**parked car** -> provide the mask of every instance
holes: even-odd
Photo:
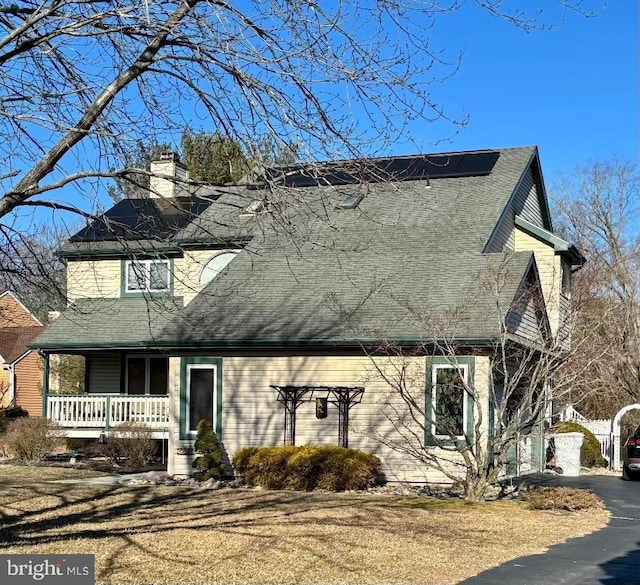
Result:
[[[623,476],[625,479],[636,480],[640,480],[640,425],[631,436],[626,440],[623,450]]]

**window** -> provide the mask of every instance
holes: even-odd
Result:
[[[467,365],[433,365],[432,370],[432,394],[431,398],[432,414],[432,436],[440,438],[461,438],[465,436],[467,401],[466,383],[468,376]]]
[[[217,388],[216,378],[217,370],[215,365],[203,364],[190,364],[186,366],[187,378],[187,416],[186,427],[188,433],[196,433],[199,420],[206,419],[212,423],[213,428],[217,429],[217,402],[216,398]]]
[[[151,356],[128,356],[126,363],[126,393],[130,395],[166,395],[168,392],[168,359],[165,357]]]
[[[170,260],[137,260],[135,261],[127,261],[125,273],[126,283],[125,290],[130,293],[141,292],[165,292],[170,290]]]
[[[203,269],[199,281],[201,285],[205,285],[212,281],[235,257],[238,251],[232,251],[230,252],[222,252],[212,257],[207,263]]]

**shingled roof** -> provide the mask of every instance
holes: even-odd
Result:
[[[343,180],[327,185],[320,179],[285,180],[277,187],[233,187],[221,189],[217,200],[170,234],[170,242],[248,242],[235,259],[182,310],[148,313],[143,299],[88,300],[79,302],[74,310],[86,316],[81,326],[90,331],[84,333],[62,317],[36,342],[39,348],[70,342],[105,345],[211,346],[235,344],[321,343],[345,344],[368,339],[411,340],[435,335],[468,339],[489,339],[499,335],[501,322],[535,262],[531,252],[504,252],[489,254],[483,252],[520,180],[536,155],[535,147],[478,152],[491,161],[489,172],[477,172],[470,163],[465,173],[434,173],[409,180],[402,176],[369,182]],[[253,201],[268,201],[278,212],[246,213],[247,208]],[[338,202],[352,195],[362,200],[352,209],[338,209]],[[144,331],[134,324],[144,315],[148,324]],[[114,320],[107,304],[121,312]]]
[[[181,297],[158,297],[154,298],[92,299],[80,300],[69,308],[44,331],[33,344],[42,349],[61,347],[113,347],[117,348],[148,347],[160,339],[160,332],[172,319],[182,311],[183,301]]]
[[[12,327],[0,328],[0,357],[6,363],[12,363],[25,354],[29,349],[28,344],[38,336],[45,328],[42,326],[34,326],[30,327]]]

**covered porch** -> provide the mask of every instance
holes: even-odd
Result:
[[[169,396],[142,396],[77,394],[75,395],[48,395],[46,401],[46,417],[63,428],[67,436],[77,438],[98,438],[102,434],[108,435],[110,430],[122,424],[131,423],[143,424],[153,430],[152,438],[168,438],[169,420]]]
[[[102,351],[77,354],[45,354],[43,378],[43,416],[59,425],[68,437],[79,438],[96,438],[109,435],[111,431],[120,425],[131,423],[144,425],[153,431],[153,438],[161,439],[168,438],[169,424],[168,357],[155,353]],[[72,375],[65,371],[64,363],[73,357]]]

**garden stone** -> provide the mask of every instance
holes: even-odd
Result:
[[[150,471],[145,475],[145,479],[156,482],[165,480],[169,478],[169,474],[167,472],[163,471]]]

